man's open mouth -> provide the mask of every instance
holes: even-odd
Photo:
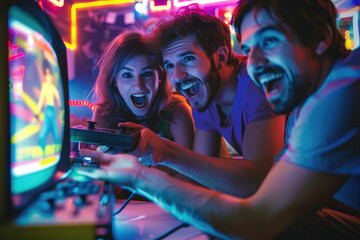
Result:
[[[274,95],[280,91],[283,85],[283,81],[280,81],[283,79],[284,75],[283,73],[265,73],[267,74],[263,74],[260,78],[260,82],[263,87],[263,90],[268,94]]]
[[[192,81],[188,81],[184,83],[181,84],[181,88],[184,93],[189,97],[187,98],[192,98],[196,97],[199,91],[200,86],[200,82],[199,80],[196,80]]]
[[[134,103],[135,107],[140,108],[144,107],[147,101],[147,94],[134,94],[129,97],[131,98],[133,105]]]

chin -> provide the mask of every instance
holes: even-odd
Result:
[[[135,116],[137,117],[141,117],[146,116],[147,112],[148,112],[147,109],[140,109],[142,110],[138,109],[136,109],[132,111]]]
[[[282,102],[278,103],[270,103],[272,108],[273,112],[280,115],[285,114],[289,114],[294,109],[294,105],[288,102]]]
[[[195,111],[202,112],[206,111],[209,106],[211,102],[209,101],[205,104],[201,104],[197,102],[193,105],[192,106],[197,110]]]

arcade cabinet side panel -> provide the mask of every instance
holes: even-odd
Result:
[[[10,147],[9,143],[10,139],[9,104],[9,93],[8,60],[8,47],[7,38],[8,34],[7,27],[8,24],[7,1],[0,1],[0,61],[0,111],[1,116],[0,119],[0,223],[10,219],[8,219],[11,214],[10,201]]]

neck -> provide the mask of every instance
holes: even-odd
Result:
[[[237,80],[237,75],[239,71],[239,64],[238,64],[230,66],[231,65],[225,65],[220,71],[221,82],[220,84],[218,93],[214,101],[223,108],[231,108],[233,101],[234,100],[237,86],[238,78]]]
[[[324,56],[320,66],[319,67],[320,70],[318,74],[314,80],[313,79],[312,84],[311,86],[307,92],[305,99],[304,97],[304,102],[314,93],[321,87],[328,76],[332,68],[335,61],[335,60],[331,58],[328,56]]]
[[[324,62],[321,69],[322,69],[319,75],[319,82],[317,88],[317,89],[322,85],[329,74],[332,68],[335,61],[335,60],[329,57],[327,57],[324,61]]]

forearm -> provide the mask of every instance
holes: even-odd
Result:
[[[134,182],[134,188],[139,192],[155,202],[181,220],[190,224],[206,232],[224,239],[242,238],[247,239],[270,239],[278,235],[295,222],[307,211],[327,201],[342,185],[346,181],[347,176],[322,173],[302,168],[292,164],[280,162],[271,172],[257,193],[246,199],[242,199],[180,181],[170,177],[152,168],[143,168]]]
[[[166,149],[165,158],[163,164],[174,169],[208,187],[222,192],[241,197],[247,197],[254,193],[260,185],[265,175],[263,171],[259,171],[259,167],[246,159],[218,158],[205,156],[189,150],[173,143],[169,141],[166,141]]]
[[[135,190],[146,197],[155,202],[161,207],[168,211],[182,221],[186,222],[208,233],[219,237],[223,239],[232,238],[243,237],[247,232],[249,220],[245,220],[251,216],[247,201],[243,200],[211,190],[193,185],[170,177],[152,168],[144,169],[136,181]]]

